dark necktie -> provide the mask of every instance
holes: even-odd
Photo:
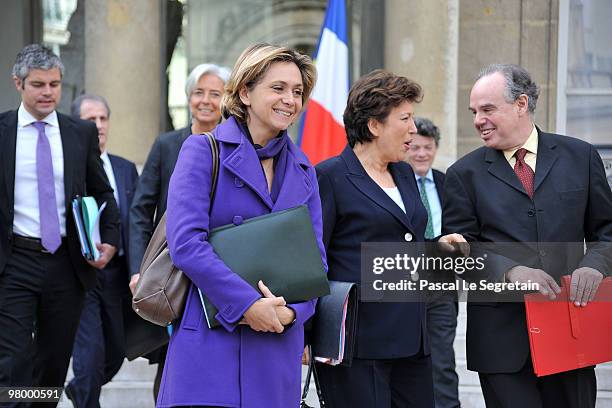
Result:
[[[38,137],[36,151],[36,166],[38,189],[38,198],[41,236],[41,242],[43,246],[48,252],[53,253],[58,249],[61,244],[60,226],[55,193],[55,183],[50,144],[45,132],[45,122],[37,121],[32,124],[38,131]]]
[[[423,204],[427,212],[428,218],[425,234],[426,239],[434,239],[433,222],[431,209],[426,191],[426,177],[419,177],[420,188],[420,197]]]
[[[530,198],[533,198],[534,192],[534,172],[528,164],[524,161],[527,151],[525,148],[519,148],[515,154],[516,160],[514,167],[514,171],[521,182]]]

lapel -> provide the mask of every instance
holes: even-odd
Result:
[[[75,147],[79,145],[79,138],[73,122],[69,120],[69,118],[57,112],[63,151],[65,199],[66,204],[68,208],[71,206],[72,196],[72,185],[74,164],[72,159],[80,157]],[[85,158],[78,158],[81,160],[87,160],[86,156]]]
[[[273,207],[274,211],[291,208],[303,204],[308,200],[314,189],[311,181],[306,170],[309,166],[308,162],[301,152],[297,149],[290,139],[288,142],[288,153],[285,173],[282,185],[276,201]]]
[[[252,171],[261,165],[254,148],[246,137],[242,133],[240,127],[234,118],[230,117],[227,121],[217,127],[214,133],[217,140],[225,143],[237,144],[236,148],[232,151],[222,160],[221,165],[246,185],[258,195],[266,206],[271,210],[274,205],[268,191],[267,182],[262,171]],[[289,169],[292,165],[288,160],[287,166]]]
[[[406,208],[406,215],[397,205],[368,175],[349,145],[347,145],[341,154],[341,157],[344,161],[348,169],[347,179],[365,196],[379,206],[387,211],[403,225],[410,230],[414,230],[409,220],[409,214],[411,215],[414,210],[414,200],[411,200],[407,188],[407,183],[405,176],[396,171],[395,166],[391,166],[391,173],[398,187]]]
[[[0,166],[2,166],[2,173],[4,176],[4,180],[2,180],[2,187],[6,189],[6,196],[8,199],[8,208],[12,209],[14,205],[14,194],[15,172],[16,150],[17,113],[17,111],[10,111],[5,117],[4,122],[0,124]]]
[[[549,173],[558,156],[555,150],[556,144],[553,136],[543,132],[538,128],[537,128],[539,139],[536,166],[536,170],[534,182],[534,192],[535,192]]]
[[[445,176],[444,173],[434,169],[432,169],[433,176],[436,189],[440,202],[441,203],[443,202],[444,194],[443,192],[444,188],[444,180]]]
[[[506,159],[502,151],[489,148],[486,148],[485,161],[490,164],[488,172],[503,182],[514,188],[523,194],[527,195],[527,194],[523,186]]]

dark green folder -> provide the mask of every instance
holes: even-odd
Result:
[[[308,209],[305,205],[252,218],[239,225],[230,224],[211,230],[209,241],[216,253],[230,269],[239,275],[256,289],[258,281],[262,280],[276,296],[283,296],[287,303],[297,303],[329,294],[329,286]],[[213,328],[219,325],[215,317],[218,311],[201,290],[200,295],[203,305],[208,327]]]

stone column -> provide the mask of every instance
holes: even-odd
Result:
[[[385,65],[386,69],[405,76],[416,81],[423,86],[425,97],[422,103],[415,106],[415,115],[429,118],[440,128],[441,136],[440,148],[434,167],[443,170],[457,158],[457,83],[459,0],[433,0],[425,2],[417,0],[386,0]]]
[[[558,20],[559,1],[522,0],[516,1],[478,0],[480,1],[462,1],[460,8],[460,27],[459,38],[460,44],[458,81],[459,85],[458,104],[459,108],[458,125],[458,149],[461,156],[481,146],[482,142],[474,129],[472,115],[467,112],[470,92],[479,71],[486,66],[493,63],[512,63],[521,65],[527,69],[541,89],[536,111],[535,122],[545,130],[553,130],[555,121]]]
[[[108,148],[110,152],[123,156],[139,164],[143,164],[154,140],[159,134],[163,119],[160,114],[161,81],[160,74],[162,43],[160,36],[160,1],[142,0],[87,0],[85,11],[85,92],[100,94],[107,98],[112,112]]]

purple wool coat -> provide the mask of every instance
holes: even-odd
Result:
[[[264,174],[254,148],[233,117],[213,130],[220,149],[220,164],[217,191],[209,218],[211,174],[211,152],[207,137],[192,134],[184,143],[170,182],[167,211],[167,240],[173,261],[192,281],[180,327],[175,330],[171,338],[157,404],[158,408],[186,405],[205,405],[248,408],[289,408],[299,406],[303,341],[303,324],[314,312],[316,300],[290,305],[296,311],[296,323],[281,334],[256,332],[238,323],[245,312],[261,295],[224,264],[216,255],[207,240],[208,231],[216,227],[304,204],[308,205],[324,264],[326,264],[322,235],[321,205],[315,171],[301,151],[289,139],[287,164],[282,186],[275,204],[271,200]],[[223,326],[210,331],[207,327],[196,286],[200,288],[220,310],[216,317]]]

